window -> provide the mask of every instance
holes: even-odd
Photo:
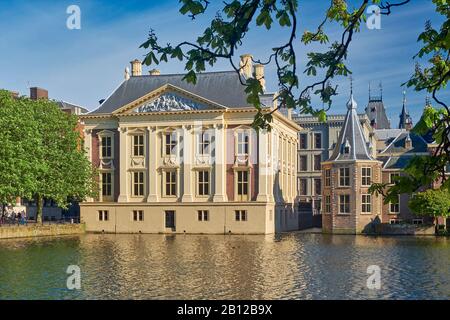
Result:
[[[370,186],[371,182],[371,168],[369,167],[363,167],[362,169],[362,173],[361,178],[362,178],[361,182],[362,186]]]
[[[133,196],[144,196],[144,172],[133,172]]]
[[[340,195],[339,198],[339,213],[345,214],[350,213],[350,195]]]
[[[325,213],[331,213],[331,197],[330,195],[326,195],[325,198]]]
[[[300,133],[299,145],[300,143],[300,149],[307,149],[308,147],[307,139],[308,135],[306,133],[302,133],[301,135]]]
[[[330,187],[331,185],[331,171],[332,170],[328,169],[326,170],[325,171],[325,187]]]
[[[104,158],[111,158],[112,156],[112,137],[110,136],[105,136],[101,137],[101,157]]]
[[[209,154],[210,150],[209,151],[210,145],[210,138],[209,133],[208,133],[204,131],[198,135],[198,150],[199,154],[204,155]]]
[[[350,186],[350,169],[346,167],[347,168],[340,168],[339,171],[339,186]]]
[[[307,157],[306,155],[302,155],[299,157],[299,161],[300,171],[307,171]]]
[[[143,221],[144,219],[144,214],[143,210],[133,210],[133,221]]]
[[[413,221],[412,221],[414,225],[419,225],[423,224],[423,219],[413,219]]]
[[[245,210],[236,210],[235,213],[235,220],[238,221],[247,221],[247,211]]]
[[[390,182],[391,184],[395,184],[396,181],[400,175],[399,173],[391,173],[390,176]]]
[[[165,133],[165,155],[176,155],[177,137],[177,133],[175,132]]]
[[[399,213],[400,211],[400,199],[398,195],[397,201],[392,202],[391,201],[389,205],[390,207],[390,213]]]
[[[400,224],[401,220],[399,219],[390,219],[390,224]]]
[[[110,172],[103,172],[102,175],[102,181],[101,179],[102,185],[101,183],[102,189],[102,196],[104,197],[108,197],[112,196],[112,173]]]
[[[248,171],[237,171],[237,189],[238,201],[248,200],[249,188],[249,177]]]
[[[316,171],[320,171],[321,169],[321,156],[320,154],[318,155],[314,155],[314,170]]]
[[[300,195],[307,195],[307,179],[300,179]]]
[[[165,226],[166,228],[170,228],[174,230],[175,228],[175,211],[171,211],[173,210],[169,211],[165,211]]]
[[[198,213],[198,221],[209,221],[209,211],[207,210],[199,210]]]
[[[348,140],[347,139],[343,147],[343,154],[349,154],[350,152],[351,147]]]
[[[99,221],[108,221],[109,219],[109,212],[106,210],[100,210],[99,212],[98,210],[99,215],[98,218],[99,216]]]
[[[315,193],[316,196],[320,196],[321,194],[321,179],[314,179]]]
[[[144,135],[134,135],[133,138],[133,156],[144,156]]]
[[[321,149],[322,147],[322,134],[320,133],[315,133],[314,136],[314,143],[315,149]]]
[[[198,171],[198,195],[202,196],[209,195],[209,180],[210,182],[209,175],[209,171],[203,170],[202,171]]]
[[[238,132],[237,153],[239,155],[248,155],[249,153],[249,136],[248,132],[242,131],[240,132]]]
[[[165,174],[165,179],[166,177],[165,184],[165,195],[168,196],[176,196],[177,192],[176,180],[177,175],[176,171],[166,171]]]
[[[362,194],[361,196],[362,210],[360,210],[364,213],[370,213],[371,211],[371,195],[369,194]]]

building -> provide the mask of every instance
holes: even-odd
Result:
[[[373,223],[387,223],[396,224],[402,222],[407,222],[413,224],[421,224],[425,222],[432,222],[432,219],[416,216],[408,207],[409,195],[401,195],[397,201],[385,205],[381,196],[371,195],[368,190],[373,183],[380,183],[395,184],[398,176],[402,175],[405,167],[414,156],[429,155],[432,143],[408,130],[412,127],[412,121],[409,117],[408,128],[403,128],[401,122],[398,129],[374,129],[373,134],[375,143],[368,141],[356,111],[357,105],[352,95],[347,104],[348,111],[336,145],[330,158],[322,163],[322,178],[324,182],[322,190],[322,228],[324,232],[353,234],[372,231]],[[406,112],[405,98],[402,113]]]
[[[387,129],[391,128],[389,119],[388,119],[383,101],[382,86],[380,82],[379,89],[379,95],[377,96],[372,95],[371,89],[369,83],[369,100],[368,104],[365,109],[365,113],[366,113],[369,119],[371,127],[375,129]]]
[[[293,209],[296,195],[296,158],[298,125],[279,111],[273,113],[272,130],[256,132],[250,128],[257,110],[248,102],[241,80],[253,76],[264,83],[264,70],[262,65],[252,66],[250,54],[241,57],[241,75],[234,71],[198,73],[196,85],[186,83],[183,74],[162,74],[154,69],[147,75],[142,75],[142,63],[137,60],[131,61],[131,74],[126,70],[125,79],[115,91],[94,111],[81,117],[85,130],[85,147],[89,158],[99,172],[99,196],[81,204],[81,218],[86,224],[87,231],[126,233],[166,233],[265,234],[298,229],[298,217]],[[261,96],[264,113],[276,108],[276,93],[267,93]]]
[[[322,172],[321,163],[330,157],[338,140],[340,132],[344,124],[345,115],[328,115],[326,123],[322,122],[316,117],[310,116],[296,115],[293,118],[301,128],[298,135],[299,144],[298,147],[297,189],[299,205],[299,210],[305,213],[310,212],[314,215],[320,215],[322,187]],[[372,129],[370,125],[369,119],[366,114],[360,114],[358,117],[362,127],[366,140],[372,139]]]
[[[373,156],[373,148],[366,140],[356,111],[357,105],[352,94],[347,104],[348,109],[341,132],[331,157],[322,163],[322,177],[324,184],[322,193],[323,197],[322,230],[326,232],[339,233],[359,233],[364,231],[376,217],[381,215],[381,197],[371,195],[368,190],[372,183],[381,183],[382,179],[381,172],[382,162],[377,160]]]

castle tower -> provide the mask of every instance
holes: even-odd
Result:
[[[370,194],[368,190],[371,184],[381,182],[381,171],[382,163],[371,156],[368,143],[365,139],[357,113],[357,105],[351,93],[347,106],[347,114],[335,148],[330,158],[322,164],[322,179],[323,183],[322,196],[322,231],[329,233],[344,233],[351,234],[362,233],[369,230],[372,222],[381,219],[382,198]]]
[[[365,111],[370,121],[371,126],[375,129],[390,129],[390,123],[387,117],[386,112],[383,101],[382,92],[382,83],[379,84],[379,95],[372,95],[371,88],[369,82],[369,101]]]
[[[403,104],[401,113],[399,117],[400,117],[399,125],[399,129],[402,129],[411,130],[413,125],[412,120],[412,119],[406,109],[406,92],[404,89],[403,94]]]

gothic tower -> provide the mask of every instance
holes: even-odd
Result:
[[[406,109],[406,91],[403,91],[403,104],[401,113],[399,117],[400,117],[399,125],[399,129],[402,129],[411,130],[413,125],[412,120],[412,119]]]
[[[381,198],[370,194],[368,190],[371,184],[381,182],[381,171],[382,163],[371,156],[372,152],[371,148],[364,136],[357,113],[357,106],[352,93],[347,104],[347,114],[335,148],[330,158],[322,164],[322,179],[323,183],[322,196],[323,205],[322,210],[322,231],[329,233],[342,233],[353,234],[367,232],[371,227],[371,223],[381,218]]]

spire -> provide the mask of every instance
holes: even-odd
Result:
[[[332,155],[328,161],[354,160],[373,160],[369,153],[368,146],[364,136],[359,117],[357,113],[357,104],[353,96],[353,84],[351,79],[350,94],[350,98],[346,105],[348,110],[339,137]]]
[[[357,107],[357,104],[355,100],[354,101],[353,92],[353,79],[350,75],[350,98],[348,102],[347,103],[347,107],[349,110],[358,108]]]
[[[399,125],[399,129],[405,129],[410,130],[412,126],[412,120],[406,108],[406,90],[404,89],[402,93],[403,93],[403,98],[402,109],[401,113],[399,117],[400,117]]]
[[[381,80],[379,84],[380,96],[380,100],[382,100],[383,94],[383,89]]]

